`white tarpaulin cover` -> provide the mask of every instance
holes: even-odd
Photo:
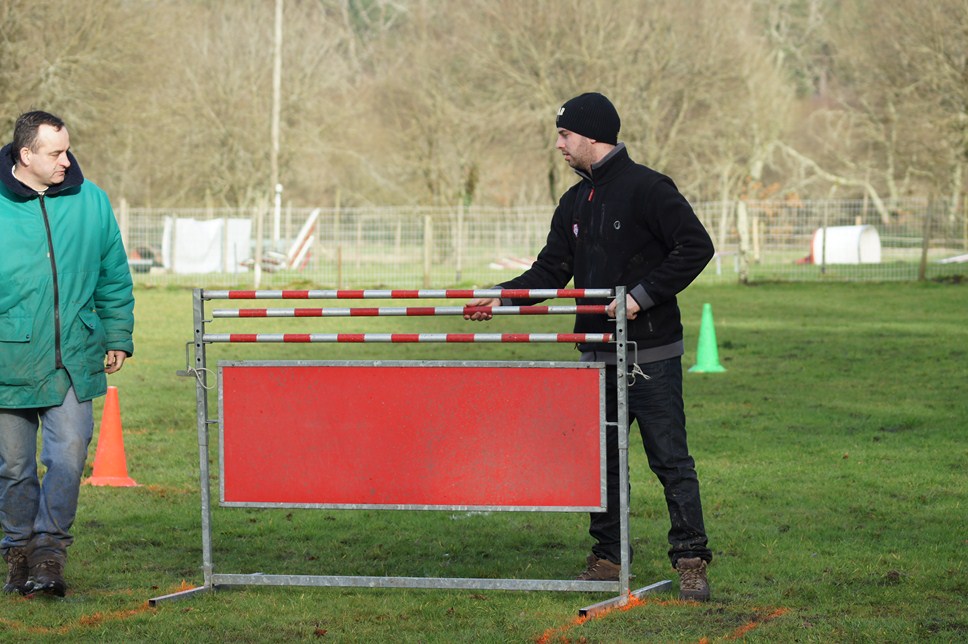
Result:
[[[251,219],[224,219],[198,220],[187,218],[165,217],[162,245],[162,258],[163,266],[174,273],[183,274],[220,272],[233,273],[244,272],[248,270],[242,263],[251,258]]]

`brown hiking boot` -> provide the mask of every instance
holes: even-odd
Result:
[[[586,560],[586,569],[575,579],[583,581],[618,581],[621,569],[620,565],[612,562],[606,559],[599,558],[594,554],[590,554]]]
[[[707,576],[707,562],[699,557],[694,558],[680,558],[676,563],[675,567],[680,577],[680,600],[708,601],[710,597],[710,591]]]
[[[29,571],[27,552],[26,548],[22,547],[14,547],[8,549],[3,557],[7,564],[8,568],[6,582],[3,588],[3,593],[9,593],[18,592],[26,595],[28,583]]]
[[[64,597],[67,590],[67,585],[63,577],[64,562],[57,559],[45,559],[30,567],[30,577],[28,593],[42,592],[49,595]]]

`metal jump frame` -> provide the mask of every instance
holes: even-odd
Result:
[[[663,580],[635,590],[630,590],[630,567],[628,453],[629,440],[626,374],[628,350],[625,287],[610,289],[484,289],[462,290],[294,290],[234,291],[194,289],[193,295],[194,339],[194,362],[186,355],[186,369],[177,375],[195,377],[201,508],[203,585],[148,600],[150,606],[223,587],[248,585],[496,590],[540,590],[594,592],[618,592],[616,597],[579,609],[579,616],[590,616],[627,603],[631,598],[671,589],[672,581]],[[617,422],[606,425],[617,425],[620,474],[619,488],[621,544],[620,576],[618,581],[608,581],[315,575],[228,574],[215,572],[212,549],[212,517],[209,463],[209,426],[221,421],[209,418],[206,348],[209,343],[236,343],[345,342],[558,342],[599,342],[616,344],[616,366]],[[578,298],[616,299],[616,334],[209,334],[206,329],[205,302],[209,300],[298,299],[427,299],[520,298]],[[485,308],[459,307],[264,309],[213,312],[213,318],[236,317],[323,317],[460,315]],[[509,306],[485,307],[492,315],[603,313],[604,306]]]

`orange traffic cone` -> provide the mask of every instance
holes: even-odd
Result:
[[[130,487],[139,485],[128,476],[123,440],[117,387],[109,385],[105,400],[99,437],[95,457],[92,476],[83,483],[98,486]]]

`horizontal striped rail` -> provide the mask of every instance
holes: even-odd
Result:
[[[202,341],[206,343],[608,343],[613,341],[613,334],[571,333],[505,333],[501,334],[473,333],[449,333],[445,334],[427,333],[394,333],[388,334],[372,333],[302,334],[296,333],[274,334],[225,333],[221,334],[203,334]]]
[[[609,298],[614,297],[612,289],[446,289],[442,290],[202,290],[202,298],[208,300],[233,299],[247,300],[256,299],[441,299],[486,298],[542,299],[559,298]]]
[[[437,316],[456,316],[483,313],[494,315],[546,315],[569,314],[606,314],[606,305],[563,305],[559,306],[504,306],[488,307],[474,306],[452,307],[419,307],[331,308],[263,308],[220,310],[214,310],[212,314],[214,318],[297,318],[301,317],[316,318],[330,317]]]

